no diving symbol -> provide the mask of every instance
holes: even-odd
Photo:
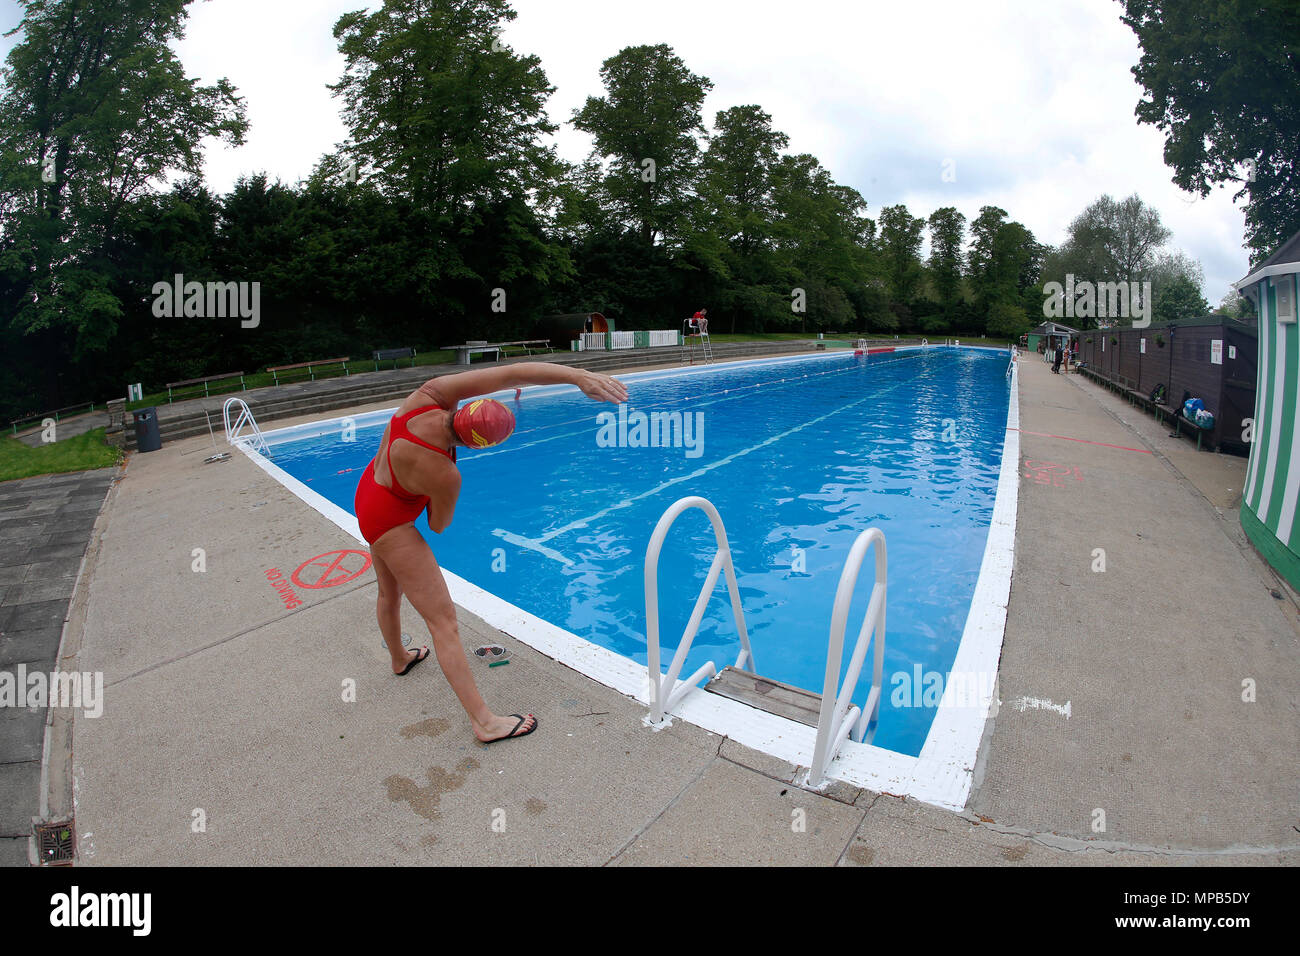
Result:
[[[371,566],[371,558],[365,551],[355,550],[342,550],[329,552],[309,559],[299,566],[291,576],[291,580],[301,587],[308,589],[319,589],[337,586],[353,580],[366,572]]]

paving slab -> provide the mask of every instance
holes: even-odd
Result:
[[[45,707],[0,707],[0,763],[10,763],[39,762],[42,758],[45,718]]]
[[[25,837],[17,838],[0,838],[0,867],[9,866],[27,866],[29,862],[29,838]]]
[[[959,815],[912,800],[881,794],[866,810],[865,817],[839,863],[845,866],[1051,866],[1253,866],[1270,865],[1293,866],[1300,862],[1300,849],[1256,851],[1198,852],[1160,847],[1130,846],[1102,839],[1082,841],[1054,834],[1020,831],[985,822],[973,814]]]
[[[715,760],[672,804],[612,861],[615,865],[800,866],[832,864],[842,855],[863,816],[863,810],[769,778],[726,760]]]
[[[39,760],[0,763],[0,837],[27,837],[32,833],[31,819],[39,810],[38,788],[41,765]]]
[[[0,483],[0,666],[12,673],[21,663],[31,670],[54,670],[70,600],[73,595],[89,535],[115,469],[57,475]],[[26,836],[31,832],[31,819],[40,807],[41,762],[44,751],[47,711],[45,706],[32,708],[4,708],[0,713],[0,808],[0,837],[14,837],[0,846],[0,864],[27,865]],[[51,547],[50,538],[56,528],[64,539]]]
[[[1022,478],[1014,578],[1001,666],[1000,699],[982,779],[968,807],[994,821],[1083,839],[1096,837],[1099,822],[1108,838],[1127,843],[1219,850],[1231,846],[1294,846],[1298,804],[1294,776],[1277,765],[1279,754],[1295,754],[1300,728],[1295,702],[1300,696],[1296,633],[1272,600],[1266,600],[1252,562],[1220,528],[1216,512],[1162,459],[1141,449],[1142,441],[1075,380],[1057,377],[1029,362],[1021,367],[1021,450],[1030,474],[1030,461],[1053,461],[1079,468],[1081,476],[1045,483]],[[1130,452],[1055,438],[1051,435],[1137,448]],[[1242,700],[1244,681],[1255,681],[1255,700]],[[1068,421],[1054,405],[1072,404]]]
[[[45,669],[52,667],[56,658],[62,633],[62,622],[57,625],[20,630],[0,632],[0,668],[11,669],[19,663],[26,663],[29,667],[36,666]]]

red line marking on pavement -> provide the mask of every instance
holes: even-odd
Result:
[[[1088,444],[1147,454],[1152,454],[1150,450],[1139,449],[1106,443],[1098,442],[1075,438],[1014,428],[1010,428],[1006,429],[1019,431],[1023,434],[1029,434],[1044,437],[1048,437]]]

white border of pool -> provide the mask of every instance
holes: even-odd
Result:
[[[945,809],[962,810],[969,795],[980,741],[997,691],[997,683],[979,679],[967,686],[949,680],[920,755],[913,757],[847,740],[829,769],[828,777],[875,791],[914,798]],[[1018,368],[1013,370],[1001,469],[987,543],[968,616],[950,674],[996,674],[1000,659],[1012,573],[1019,480]],[[559,662],[649,707],[648,668],[584,639],[515,606],[443,568],[453,601],[494,627]],[[714,694],[690,693],[671,715],[803,768],[810,766],[815,742],[815,729]],[[276,481],[365,546],[356,518],[288,474],[241,439],[237,446]],[[338,430],[340,422],[351,421],[359,427],[388,419],[395,409],[385,409],[263,432],[268,445]],[[844,350],[820,354],[619,375],[625,381],[708,373],[723,366],[770,365],[844,357]],[[536,396],[567,389],[573,386],[530,386],[525,391]],[[957,346],[963,349],[1006,350],[979,346]],[[970,692],[978,695],[971,707]]]

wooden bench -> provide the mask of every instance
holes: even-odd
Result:
[[[324,360],[315,360],[307,362],[271,367],[265,370],[272,372],[274,383],[279,384],[278,376],[280,372],[302,369],[306,369],[309,375],[309,380],[314,381],[314,368],[341,364],[345,376],[349,374],[347,363],[351,357],[343,357]]]
[[[1186,418],[1182,413],[1181,406],[1177,409],[1170,409],[1174,431],[1170,433],[1170,437],[1180,437],[1182,428],[1186,427],[1195,432],[1197,440],[1197,450],[1201,451],[1203,437],[1214,429],[1205,429]]]
[[[238,377],[240,380],[241,390],[246,390],[246,385],[244,381],[244,372],[239,371],[225,374],[167,383],[166,387],[168,391],[168,400],[171,404],[174,399],[173,389],[202,384],[204,397],[209,396],[209,383]]]
[[[535,351],[540,352],[544,350],[548,354],[554,351],[548,339],[536,339],[497,343],[503,355],[509,356],[519,354],[531,355]]]
[[[455,350],[457,354],[456,365],[470,365],[473,354],[493,353],[493,361],[499,360],[501,343],[476,342],[440,347],[445,350]]]
[[[416,350],[413,346],[400,348],[373,350],[372,355],[376,371],[379,371],[379,362],[392,360],[396,369],[398,359],[410,358],[412,368],[415,363]]]

